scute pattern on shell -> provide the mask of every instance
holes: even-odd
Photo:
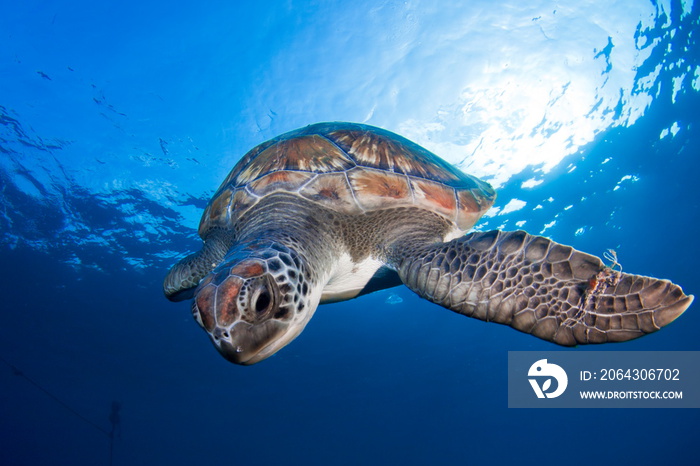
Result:
[[[365,125],[348,123],[321,123],[287,133],[261,144],[250,151],[238,162],[211,200],[201,220],[199,232],[203,238],[210,228],[218,226],[228,227],[260,199],[274,192],[296,193],[306,199],[342,213],[360,213],[383,208],[413,206],[436,212],[466,231],[488,210],[495,200],[495,192],[488,184],[472,176],[464,174],[430,152],[407,139],[385,130]]]

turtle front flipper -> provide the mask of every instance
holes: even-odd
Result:
[[[179,261],[170,270],[163,281],[163,290],[166,297],[172,301],[181,301],[192,298],[195,290],[200,281],[220,263],[228,251],[233,241],[231,232],[224,230],[210,230],[200,251],[189,255]]]
[[[420,296],[456,312],[486,321],[509,325],[518,330],[564,346],[582,344],[626,341],[651,333],[670,323],[686,310],[693,300],[693,296],[686,296],[680,287],[666,280],[622,273],[605,266],[600,259],[542,237],[533,236],[521,231],[511,232],[490,231],[470,234],[449,242],[422,246],[396,244],[389,253],[389,259],[406,285]]]

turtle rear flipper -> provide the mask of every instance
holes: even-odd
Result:
[[[692,302],[694,296],[686,296],[680,287],[666,280],[623,273],[607,268],[600,259],[542,237],[533,236],[521,231],[511,232],[490,231],[466,235],[447,243],[402,249],[398,244],[392,251],[390,259],[405,284],[420,296],[461,314],[487,321],[509,325],[518,330],[564,346],[582,344],[626,341],[654,332],[677,318]]]

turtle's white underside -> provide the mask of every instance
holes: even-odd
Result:
[[[322,292],[321,303],[337,302],[354,298],[363,290],[369,281],[380,267],[384,265],[382,261],[369,257],[359,262],[353,262],[349,254],[343,253],[339,257],[335,268]]]
[[[358,296],[381,267],[386,265],[384,262],[370,256],[355,263],[347,252],[343,252],[339,257],[335,267],[322,292],[320,304],[349,300]],[[465,232],[456,227],[445,234],[444,240],[446,242],[456,238],[462,236]]]

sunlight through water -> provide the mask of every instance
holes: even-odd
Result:
[[[148,12],[130,19],[134,37],[126,41],[94,24],[89,32],[100,47],[113,51],[110,60],[103,60],[97,46],[80,57],[67,46],[73,33],[68,20],[74,12],[34,17],[23,26],[36,33],[26,45],[14,40],[2,53],[5,91],[0,102],[0,176],[5,201],[0,211],[0,241],[10,249],[21,245],[43,250],[64,244],[66,263],[101,268],[101,257],[107,250],[123,258],[127,267],[163,266],[196,243],[194,232],[206,202],[236,161],[251,147],[278,134],[322,120],[361,121],[400,133],[497,188],[507,187],[517,175],[528,173],[516,183],[523,189],[537,188],[560,163],[570,163],[573,171],[588,146],[608,130],[633,126],[656,98],[676,101],[681,94],[700,91],[700,64],[686,58],[698,25],[691,0],[678,2],[576,2],[565,6],[552,1],[483,3],[479,2],[368,2],[369,8],[324,4],[310,11],[280,3],[278,8],[256,14],[267,19],[256,26],[257,35],[243,36],[229,33],[231,25],[220,19],[244,14],[235,7],[205,10],[191,17],[192,31],[175,30],[163,20],[157,35],[146,35],[138,21],[148,22]],[[488,219],[517,212],[525,215],[542,203],[540,199],[501,198]],[[29,18],[18,14],[2,19],[8,39],[14,25]],[[661,132],[660,139],[674,136],[684,128],[682,121]],[[50,61],[43,59],[35,44],[56,52]],[[208,22],[210,35],[196,35],[197,25]],[[146,247],[157,242],[161,250]]]

